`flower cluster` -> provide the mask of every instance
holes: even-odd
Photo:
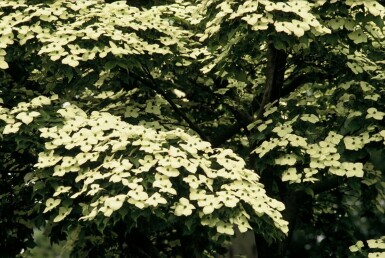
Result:
[[[70,104],[56,111],[64,120],[63,126],[46,127],[40,129],[41,137],[46,139],[45,150],[39,154],[39,158],[35,166],[38,170],[48,171],[59,182],[70,183],[57,186],[54,193],[46,202],[45,212],[57,211],[55,221],[62,220],[71,213],[69,201],[74,202],[79,198],[90,198],[89,203],[82,203],[83,213],[82,220],[92,220],[101,214],[107,217],[118,216],[116,212],[122,209],[136,209],[144,212],[157,209],[164,211],[163,207],[167,207],[175,217],[198,217],[202,225],[215,228],[218,234],[234,234],[233,225],[237,225],[241,233],[251,229],[251,224],[258,222],[259,216],[268,216],[276,228],[287,234],[288,228],[280,213],[284,208],[283,204],[267,196],[255,173],[245,168],[245,161],[228,149],[212,149],[209,143],[203,141],[178,129],[172,131],[137,125],[133,125],[123,121],[118,117],[105,112],[94,111],[89,115],[77,106]],[[65,207],[59,204],[66,203]]]
[[[188,59],[194,59],[199,55],[209,53],[203,48],[191,48],[185,40],[194,35],[169,19],[164,17],[175,17],[184,16],[193,10],[183,8],[183,4],[176,4],[159,7],[155,6],[147,10],[140,10],[136,7],[130,6],[124,1],[117,1],[108,4],[103,1],[97,0],[88,1],[84,0],[75,1],[59,0],[52,3],[35,5],[26,5],[21,1],[17,4],[5,0],[0,7],[5,8],[12,7],[13,11],[8,14],[5,12],[0,14],[1,19],[0,28],[0,69],[7,69],[8,65],[5,59],[7,47],[17,42],[21,45],[28,43],[36,43],[40,46],[37,54],[42,58],[47,57],[52,61],[59,61],[63,64],[72,67],[76,67],[91,60],[104,59],[110,55],[121,58],[130,56],[131,58],[146,55],[174,56],[175,52],[179,54],[178,62],[182,65],[188,65]],[[150,34],[142,32],[153,30]]]
[[[385,254],[385,238],[383,235],[383,237],[376,239],[370,239],[366,241],[368,249],[369,250],[362,250],[364,249],[364,245],[363,241],[357,241],[357,243],[356,244],[349,247],[350,251],[354,253],[358,252],[367,254],[367,258],[372,258],[383,257]]]
[[[41,116],[39,109],[45,106],[48,106],[52,103],[50,102],[58,99],[58,95],[54,95],[50,97],[43,96],[39,96],[34,98],[29,102],[20,102],[15,108],[9,109],[4,107],[0,107],[0,118],[5,124],[2,133],[4,135],[17,133],[23,125],[28,125],[32,123],[36,118]]]
[[[267,108],[265,114],[266,122],[253,123],[250,128],[260,124],[257,128],[262,134],[269,135],[269,139],[262,141],[253,152],[266,162],[266,157],[271,159],[271,164],[278,167],[282,174],[282,181],[287,181],[291,183],[312,182],[318,181],[324,173],[349,177],[364,177],[365,171],[370,172],[370,162],[364,163],[354,160],[355,153],[365,153],[367,146],[383,141],[385,136],[384,131],[378,122],[382,119],[384,112],[380,110],[381,106],[374,107],[371,101],[364,97],[358,105],[369,106],[365,113],[352,109],[352,99],[356,99],[355,94],[373,95],[377,94],[379,99],[382,94],[369,84],[362,82],[348,82],[341,85],[339,90],[331,90],[332,96],[340,101],[335,107],[336,117],[341,117],[342,129],[330,129],[326,131],[328,135],[323,135],[322,123],[327,121],[327,117],[322,117],[322,111],[306,114],[293,115],[284,119],[278,113],[277,108]],[[365,124],[361,131],[350,131],[353,123],[361,126]],[[309,128],[305,134],[297,135],[299,126]],[[304,103],[304,108],[308,108],[318,103],[309,101]],[[285,105],[278,111],[285,115]]]

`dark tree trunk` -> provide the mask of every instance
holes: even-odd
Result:
[[[268,46],[265,88],[257,112],[257,119],[262,119],[265,105],[276,100],[279,100],[283,86],[287,55],[285,51],[276,49],[271,42]],[[285,256],[285,252],[287,245],[287,241],[285,241],[269,244],[263,237],[256,232],[255,236],[258,253],[258,258],[281,258]],[[268,168],[261,174],[261,181],[265,186],[267,194],[272,197],[276,197],[277,193],[273,193],[273,187],[279,183],[274,173],[275,172]],[[255,142],[250,146],[254,149],[257,143]],[[291,203],[291,197],[287,200],[282,201]],[[296,211],[290,211],[290,217],[292,212],[296,213]],[[259,132],[255,131],[251,134]]]

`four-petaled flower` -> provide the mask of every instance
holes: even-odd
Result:
[[[367,118],[372,118],[378,120],[382,120],[385,115],[385,113],[377,110],[376,108],[372,107],[367,110],[367,113],[366,118],[369,119]]]
[[[369,248],[374,248],[385,249],[385,239],[383,236],[382,239],[373,239],[367,240],[367,241]]]
[[[365,135],[361,136],[347,136],[343,138],[346,149],[350,150],[354,150],[356,151],[362,149],[368,141],[369,137],[368,135]]]
[[[222,221],[219,221],[216,226],[217,232],[220,233],[230,235],[234,235],[233,225],[229,223],[226,223]]]
[[[293,154],[287,154],[283,155],[277,159],[275,159],[275,163],[278,165],[294,165],[297,161],[297,156]]]
[[[4,128],[2,133],[5,134],[9,134],[18,132],[20,127],[23,124],[20,122],[16,122],[18,123],[11,124],[7,124]]]
[[[300,182],[301,176],[301,174],[298,174],[296,168],[288,168],[282,175],[282,181],[296,182]]]
[[[198,201],[198,206],[203,207],[203,213],[206,214],[210,214],[216,209],[222,208],[223,204],[220,199],[221,198],[216,197],[213,195],[207,194],[206,196],[205,194],[205,199]]]
[[[189,201],[189,200],[183,197],[181,198],[180,198],[178,203],[176,204],[174,213],[176,216],[180,216],[185,215],[183,216],[188,216],[192,214],[193,209],[195,209],[195,208]]]
[[[283,137],[287,134],[292,132],[293,130],[291,126],[292,125],[284,124],[279,126],[278,126],[273,129],[272,131],[276,133],[277,133],[278,136]]]

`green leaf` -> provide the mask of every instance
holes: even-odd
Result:
[[[385,171],[385,161],[384,163],[385,157],[385,151],[383,148],[373,147],[367,147],[366,149],[370,156],[370,161],[378,170]]]
[[[274,47],[279,50],[286,50],[287,46],[286,46],[285,42],[279,40],[275,40],[274,43]]]
[[[109,61],[105,64],[104,68],[107,70],[111,70],[118,65],[119,65],[119,63],[115,61]]]

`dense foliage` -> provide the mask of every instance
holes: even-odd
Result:
[[[2,254],[11,257],[34,245],[33,229],[42,229],[52,242],[64,241],[74,257],[211,257],[222,252],[236,229],[242,232],[252,230],[255,234],[259,257],[380,257],[385,254],[385,186],[384,175],[385,141],[384,106],[385,52],[384,7],[377,1],[307,1],[231,0],[133,2],[92,0],[5,0],[0,3],[0,167],[0,221]]]

